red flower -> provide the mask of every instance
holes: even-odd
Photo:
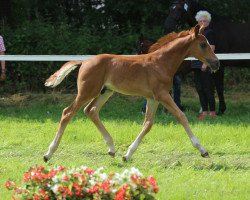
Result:
[[[156,187],[153,189],[154,193],[158,193],[159,192],[159,188]]]
[[[128,184],[123,184],[122,188],[125,190],[128,189],[129,185],[128,187]]]
[[[110,193],[111,192],[110,188],[110,184],[109,181],[105,181],[107,182],[103,182],[101,185],[101,188],[104,189],[105,193]]]
[[[104,181],[101,185],[101,188],[104,189],[109,187],[110,185],[108,181],[105,182]]]
[[[87,174],[94,174],[95,171],[94,170],[90,168],[87,168],[83,171]]]
[[[126,194],[126,190],[124,189],[120,189],[116,194],[114,200],[124,200]]]
[[[95,170],[88,168],[80,169],[78,172],[77,169],[69,170],[62,166],[48,170],[47,170],[43,166],[39,167],[32,167],[29,171],[25,173],[23,178],[27,189],[22,189],[26,187],[15,187],[15,182],[7,181],[5,184],[5,188],[14,190],[13,200],[16,199],[24,198],[28,200],[49,200],[53,197],[58,200],[62,198],[72,198],[72,199],[92,197],[96,199],[100,199],[103,197],[108,197],[112,199],[119,200],[125,200],[132,199],[134,195],[141,194],[150,195],[151,198],[151,192],[156,193],[160,190],[157,186],[156,179],[151,176],[145,178],[141,178],[136,175],[125,177],[131,180],[129,183],[125,183],[121,185],[111,183],[113,176],[111,175],[109,176],[110,178],[104,181],[98,180],[98,178],[94,176]],[[95,186],[91,186],[91,182],[92,178],[97,183]],[[57,178],[58,182],[51,178],[58,174]],[[118,191],[115,194],[110,191],[114,190]],[[57,190],[54,194],[54,187]],[[38,193],[34,191],[39,191]],[[60,183],[59,185],[56,183]],[[38,190],[35,188],[39,188]]]
[[[43,195],[47,192],[42,189],[40,189],[39,192],[39,193]]]
[[[69,177],[67,175],[63,177],[64,182],[65,181],[68,181],[69,179]]]
[[[34,200],[40,200],[40,199],[39,195],[35,194],[33,196]]]
[[[5,188],[10,189],[11,190],[15,184],[16,183],[9,180],[5,183]]]
[[[83,176],[81,176],[81,184],[84,184],[85,180],[85,177]]]
[[[62,195],[63,198],[66,198],[67,196],[66,192],[65,194],[64,192]]]
[[[136,175],[133,175],[130,177],[133,182],[136,183],[138,178],[140,178]]]
[[[50,200],[50,197],[47,195],[43,197],[44,199],[45,200]]]
[[[23,179],[26,183],[27,182],[31,179],[30,173],[25,173]]]
[[[149,183],[154,187],[157,186],[156,179],[154,177],[150,176],[148,178]]]
[[[44,166],[39,166],[38,169],[39,170],[41,171],[44,170]]]
[[[99,190],[99,186],[95,185],[95,186],[90,188],[89,191],[90,194],[92,194],[98,191]]]
[[[49,178],[53,178],[56,174],[56,170],[54,169],[53,169],[49,172],[48,176]]]

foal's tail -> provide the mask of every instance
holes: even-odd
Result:
[[[80,66],[81,66],[82,62],[83,61],[70,61],[66,63],[65,63],[62,67],[47,79],[45,83],[45,86],[50,87],[55,87],[60,84],[63,80],[71,71]]]

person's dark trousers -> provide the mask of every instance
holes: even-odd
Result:
[[[142,106],[141,112],[145,113],[146,111],[147,100],[145,99],[143,103],[143,108]]]
[[[199,96],[200,103],[203,111],[215,111],[215,106],[214,89],[212,77],[210,72],[206,71],[204,72],[199,69],[194,69],[194,79],[196,90]]]
[[[184,109],[181,104],[181,79],[180,75],[175,75],[173,79],[173,97],[174,101],[178,107],[182,110]],[[142,112],[145,112],[146,110],[146,106],[147,102],[146,99],[143,103]]]
[[[225,111],[226,109],[226,105],[224,97],[224,68],[222,65],[219,70],[215,73],[212,74],[212,78],[213,77],[216,89],[219,101],[219,108],[218,115],[222,115]]]

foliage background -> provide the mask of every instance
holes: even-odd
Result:
[[[125,54],[135,54],[136,50],[136,43],[138,38],[141,33],[156,39],[163,35],[163,27],[164,21],[168,13],[168,9],[172,1],[170,0],[160,0],[156,1],[150,0],[129,0],[125,1],[109,0],[56,0],[52,1],[46,0],[0,0],[0,34],[4,37],[8,54],[21,54],[28,55],[51,54],[65,54],[72,55],[77,54],[81,55],[106,53]],[[7,79],[0,91],[18,92],[26,90],[35,91],[45,91],[43,84],[45,79],[58,68],[63,63],[57,62],[7,62]],[[199,0],[200,3],[232,21],[237,21],[242,23],[250,21],[250,0],[244,0],[239,1],[235,0]],[[236,74],[244,75],[242,81],[248,82],[250,75],[249,70],[241,69]],[[229,70],[225,78],[229,77],[231,82],[237,82],[238,77],[232,77]],[[67,80],[73,84],[76,78],[76,74]]]

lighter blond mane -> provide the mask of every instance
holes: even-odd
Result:
[[[166,35],[162,37],[155,43],[150,47],[148,53],[153,52],[167,44],[172,41],[178,38],[181,38],[191,34],[194,32],[194,28],[191,29],[186,31],[178,32],[180,33],[173,32]]]

